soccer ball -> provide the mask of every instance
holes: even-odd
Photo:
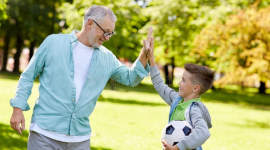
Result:
[[[162,134],[161,139],[165,141],[168,144],[173,146],[180,142],[184,137],[189,135],[192,131],[192,126],[186,121],[171,121],[166,125],[162,131]]]

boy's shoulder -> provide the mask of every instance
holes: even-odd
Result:
[[[190,109],[192,110],[193,107],[197,107],[199,108],[201,113],[202,113],[202,115],[208,126],[208,128],[211,128],[212,126],[211,121],[211,117],[209,112],[207,108],[204,104],[203,102],[199,101],[196,101],[192,102],[186,110],[185,114],[186,118],[186,119],[191,117],[189,117],[190,115]]]

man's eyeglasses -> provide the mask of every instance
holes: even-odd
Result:
[[[103,36],[105,37],[109,36],[110,38],[113,34],[114,36],[114,32],[108,33],[110,32],[106,32],[102,27],[100,27],[98,23],[93,20],[96,25],[104,32]]]

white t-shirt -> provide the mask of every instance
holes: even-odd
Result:
[[[74,47],[73,51],[74,67],[74,82],[76,86],[76,103],[77,103],[82,89],[89,73],[90,65],[94,50],[93,48],[85,46],[85,45],[78,41],[78,42]],[[90,139],[91,134],[83,136],[72,136],[64,134],[62,134],[52,131],[46,130],[41,128],[34,122],[33,121],[30,125],[30,130],[32,130],[52,139],[59,141],[66,142],[81,142]]]

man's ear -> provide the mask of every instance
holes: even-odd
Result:
[[[94,19],[88,19],[86,26],[87,24],[87,28],[92,28],[94,23],[93,20]]]
[[[199,93],[200,91],[200,84],[199,86],[198,84],[194,86],[193,91],[195,93]]]

